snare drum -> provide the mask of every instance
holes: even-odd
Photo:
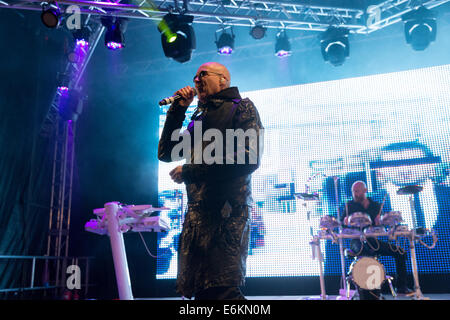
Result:
[[[391,211],[393,212],[389,212],[382,215],[381,219],[381,223],[385,226],[389,227],[393,227],[398,225],[403,221],[402,216],[400,211]]]
[[[361,212],[354,212],[349,218],[349,225],[353,227],[364,228],[372,224],[372,221],[369,215],[365,213]]]
[[[349,272],[352,276],[352,278],[356,285],[363,289],[369,290],[380,289],[382,284],[385,280],[385,271],[383,266],[376,258],[372,257],[361,257],[357,259],[350,265]]]
[[[323,229],[328,229],[332,230],[340,226],[340,224],[337,220],[337,219],[331,216],[323,216],[320,220],[320,228]]]

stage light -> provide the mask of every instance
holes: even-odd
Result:
[[[61,23],[62,15],[60,10],[58,6],[55,2],[49,2],[51,3],[47,3],[43,6],[43,10],[41,14],[41,20],[46,27],[51,28],[55,28],[59,27],[60,23]]]
[[[85,59],[88,51],[89,43],[89,39],[91,32],[90,26],[85,26],[80,29],[75,30],[72,34],[74,39],[75,44],[72,51],[68,55],[68,60],[72,63],[79,63]]]
[[[187,15],[175,15],[170,13],[165,15],[158,25],[158,29],[161,34],[161,42],[165,56],[173,59],[178,62],[183,63],[188,61],[191,59],[192,51],[195,49],[196,45],[195,33],[191,25],[195,17]]]
[[[100,18],[102,23],[106,28],[105,37],[105,46],[111,50],[115,50],[122,49],[125,45],[124,33],[126,28],[127,20],[123,18],[112,17],[108,16],[104,16]]]
[[[66,94],[69,90],[69,88],[65,86],[58,86],[57,90],[59,94]]]
[[[275,49],[275,54],[276,56],[281,58],[282,57],[290,56],[291,54],[291,47],[289,39],[285,31],[286,30],[282,30],[277,34],[276,38]]]
[[[258,24],[251,28],[250,33],[250,34],[253,38],[258,40],[263,38],[265,36],[266,28],[265,29],[262,25],[258,25]]]
[[[234,42],[235,36],[231,27],[229,28],[231,33],[227,33],[226,28],[219,30],[216,31],[215,35],[216,39],[215,43],[216,43],[218,53],[222,55],[231,55],[234,49]],[[217,33],[220,33],[218,32],[222,32],[218,40],[217,37]]]
[[[343,64],[345,60],[349,55],[349,45],[348,36],[349,30],[344,28],[330,27],[321,35],[321,49],[322,55],[325,61],[329,61],[333,66],[339,66]]]
[[[79,47],[88,47],[89,45],[89,38],[91,33],[91,29],[89,26],[85,26],[84,28],[78,29],[73,32],[73,37],[75,41],[76,46]]]
[[[419,51],[425,50],[431,42],[435,41],[437,32],[436,17],[436,13],[424,7],[420,7],[403,15],[402,19],[405,23],[405,34],[406,42],[411,45],[414,50]]]

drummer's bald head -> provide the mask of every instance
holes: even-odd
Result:
[[[367,187],[365,182],[363,181],[357,181],[353,183],[352,186],[351,190],[353,191],[355,188],[359,189],[363,188],[361,189],[366,189],[367,191]]]
[[[366,188],[366,183],[363,181],[357,181],[353,183],[352,188],[352,194],[354,201],[359,202],[363,201],[366,197],[367,187]]]

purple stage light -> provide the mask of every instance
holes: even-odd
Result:
[[[283,50],[279,50],[276,54],[276,56],[282,58],[280,57],[290,56],[291,54],[291,52],[289,51]]]
[[[69,89],[67,88],[69,87],[63,86],[59,86],[57,89],[60,94],[67,93]]]
[[[76,46],[79,47],[88,47],[89,45],[88,41],[87,41],[84,39],[77,39],[76,42]]]
[[[228,55],[232,54],[233,49],[231,47],[227,46],[220,48],[218,51],[219,54]]]
[[[108,42],[107,45],[108,49],[113,50],[115,50],[123,48],[123,45],[120,43],[115,42],[111,41],[112,42]]]

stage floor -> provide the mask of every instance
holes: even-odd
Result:
[[[315,296],[245,296],[249,300],[320,300],[320,296]],[[423,294],[426,300],[450,300],[450,292],[445,294]],[[414,297],[401,296],[397,296],[396,298],[389,294],[384,294],[383,297],[386,300],[415,300]],[[184,300],[180,297],[164,297],[162,298],[135,298],[135,300]],[[341,296],[333,295],[329,295],[326,300],[345,300]]]

